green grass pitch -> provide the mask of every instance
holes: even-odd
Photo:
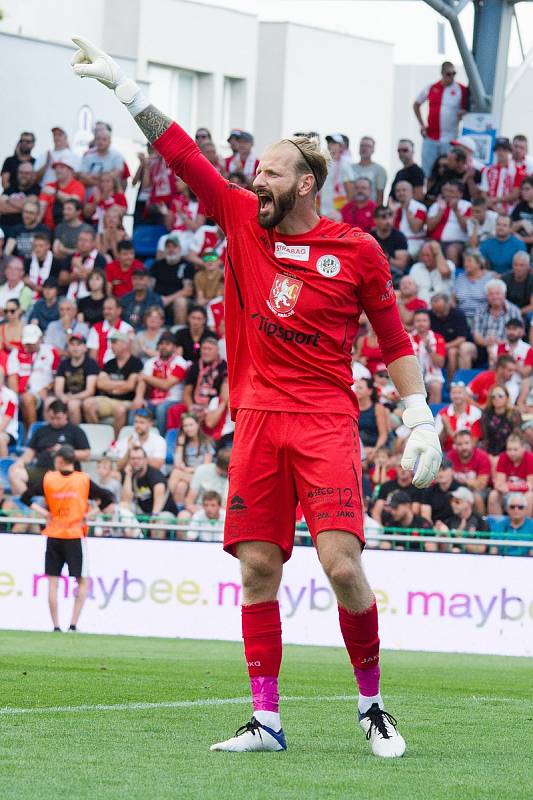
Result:
[[[387,761],[375,758],[355,721],[355,703],[342,697],[354,692],[349,664],[342,648],[285,647],[281,687],[284,696],[307,698],[284,702],[283,720],[289,748],[286,753],[232,754],[208,752],[209,744],[231,735],[251,716],[248,703],[117,709],[75,708],[81,706],[163,703],[245,697],[248,690],[240,644],[230,643],[43,633],[0,632],[0,792],[3,800],[48,800],[67,797],[142,800],[175,798],[207,800],[302,800],[309,798],[419,800],[520,800],[533,798],[533,669],[530,659],[392,652],[383,652],[383,690],[388,710],[397,717],[408,745],[404,759]],[[30,709],[29,713],[8,713],[6,709]]]

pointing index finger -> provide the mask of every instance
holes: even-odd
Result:
[[[73,36],[72,40],[80,49],[82,51],[91,59],[94,60],[98,58],[101,54],[101,50],[93,43],[89,40],[81,36]]]

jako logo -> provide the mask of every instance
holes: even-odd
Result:
[[[310,247],[308,246],[287,245],[281,242],[275,242],[275,257],[299,261],[309,261],[309,255]]]

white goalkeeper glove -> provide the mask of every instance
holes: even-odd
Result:
[[[419,488],[424,488],[428,486],[435,480],[442,461],[442,452],[440,442],[435,427],[434,416],[422,395],[412,395],[404,399],[406,406],[402,416],[403,424],[411,430],[401,461],[402,468],[414,472],[412,483]]]
[[[87,77],[94,78],[108,88],[113,89],[117,97],[128,109],[134,117],[149,105],[149,101],[140,88],[131,78],[127,77],[117,63],[107,54],[90,41],[77,35],[71,39],[79,48],[72,58],[71,63],[74,73],[80,77]]]

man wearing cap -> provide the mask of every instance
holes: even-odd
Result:
[[[107,337],[112,353],[112,358],[106,361],[97,378],[97,396],[88,398],[83,401],[83,411],[86,421],[90,423],[97,423],[106,417],[112,417],[115,434],[117,438],[122,427],[126,424],[128,411],[134,399],[138,377],[142,370],[143,364],[139,359],[131,354],[131,340],[128,332],[113,328]],[[108,298],[106,303],[112,299]]]
[[[482,515],[473,510],[475,501],[474,493],[464,486],[460,486],[450,492],[450,502],[453,514],[447,520],[437,520],[434,525],[435,530],[443,533],[450,532],[459,536],[476,532],[485,532],[490,529]],[[487,552],[487,546],[473,543],[466,545],[441,545],[437,548],[442,552],[464,552],[476,554],[481,554]]]
[[[395,478],[383,483],[379,489],[378,496],[373,505],[371,514],[372,518],[381,524],[385,524],[384,519],[387,519],[385,509],[388,500],[396,491],[402,491],[407,493],[413,505],[413,509],[417,514],[420,510],[420,505],[424,497],[424,490],[416,487],[412,484],[412,479],[408,470],[403,469],[401,465],[396,469],[397,474]]]
[[[383,516],[383,523],[385,527],[391,527],[408,529],[412,533],[416,533],[416,529],[431,529],[431,524],[426,519],[419,514],[414,513],[412,507],[412,501],[410,495],[404,491],[400,490],[393,493],[385,502],[385,508]],[[406,544],[396,545],[395,549],[419,550],[421,546],[408,543]],[[386,541],[380,543],[380,549],[392,549],[392,544]]]
[[[384,191],[387,180],[387,174],[385,168],[371,160],[375,149],[375,140],[370,136],[365,136],[360,139],[359,150],[360,160],[352,165],[353,175],[353,180],[356,181],[361,177],[367,178],[370,182],[370,198],[378,205],[383,205]]]
[[[66,156],[52,164],[57,179],[45,185],[41,192],[39,199],[41,210],[41,219],[50,229],[54,229],[55,225],[62,221],[63,216],[62,205],[68,199],[76,198],[83,203],[85,196],[85,189],[82,183],[73,176],[78,165],[68,156]]]
[[[228,174],[235,172],[242,172],[248,179],[252,179],[256,173],[257,166],[259,162],[253,150],[254,139],[251,133],[242,130],[238,132],[232,131],[231,137],[236,138],[236,151],[226,164]]]
[[[149,466],[159,470],[163,467],[166,457],[166,439],[153,427],[154,417],[152,411],[146,408],[139,408],[134,411],[133,422],[133,432],[127,437],[118,440],[112,448],[112,457],[118,459],[115,466],[117,470],[122,471],[128,462],[131,449],[135,447],[142,447],[147,457]]]
[[[514,174],[511,168],[511,156],[512,150],[510,140],[505,137],[497,137],[494,148],[495,163],[483,168],[480,187],[482,194],[486,197],[489,208],[496,210],[501,213],[508,213],[518,198],[521,180],[524,176],[521,172]]]
[[[476,157],[477,148],[476,143],[473,137],[468,135],[462,135],[453,140],[449,143],[453,147],[459,148],[465,152],[468,167],[480,172],[484,168],[484,163]]]
[[[143,266],[137,266],[133,269],[131,278],[132,282],[132,290],[120,298],[120,303],[122,307],[122,312],[121,317],[127,323],[136,331],[140,330],[143,325],[144,316],[147,310],[153,306],[163,309],[163,305],[162,298],[150,286],[150,278],[149,274]]]
[[[108,297],[104,300],[103,307],[103,321],[99,322],[92,326],[87,340],[87,344],[91,357],[96,360],[100,368],[108,361],[113,358],[113,353],[108,338],[111,331],[119,331],[128,335],[132,339],[134,334],[133,327],[121,319],[121,306],[117,297]]]
[[[454,477],[452,463],[447,457],[444,457],[435,482],[432,486],[424,490],[419,513],[431,523],[434,523],[440,520],[446,522],[453,514],[452,507],[450,501],[450,493],[461,487],[459,483]]]
[[[157,427],[163,436],[166,432],[167,411],[171,406],[182,404],[185,377],[190,363],[176,353],[176,340],[173,334],[168,331],[163,331],[157,343],[158,355],[147,360],[139,377],[134,403],[134,408],[146,402],[148,407],[155,415]],[[186,406],[182,405],[182,411],[187,411]]]
[[[58,365],[60,358],[59,354],[52,346],[43,343],[41,329],[36,325],[30,324],[24,326],[22,334],[22,349],[11,349],[7,362],[8,386],[20,396],[22,418],[27,430],[37,419],[37,412],[52,388],[54,372]]]
[[[135,251],[132,242],[128,240],[123,240],[118,243],[117,248],[117,259],[108,263],[105,269],[106,277],[111,289],[111,293],[117,298],[121,298],[133,290],[133,286],[132,279],[134,270],[144,270],[144,266],[142,262],[135,258]]]
[[[354,198],[354,182],[353,171],[349,158],[345,157],[346,148],[342,134],[336,133],[325,137],[331,158],[328,164],[328,171],[326,179],[318,195],[320,202],[320,211],[321,215],[333,220],[341,220],[341,210],[348,201]]]
[[[96,383],[99,372],[97,362],[87,354],[86,338],[85,334],[73,332],[68,339],[67,356],[60,361],[54,381],[54,393],[56,397],[67,405],[69,418],[72,424],[79,425],[82,421],[82,405],[84,400],[95,395],[96,391]]]
[[[390,196],[395,200],[400,201],[396,193],[396,187],[399,182],[407,182],[412,188],[412,196],[416,202],[422,202],[424,198],[424,185],[425,177],[422,169],[414,160],[414,144],[412,140],[408,139],[400,139],[397,146],[398,157],[402,164],[402,168],[397,171],[392,184]]]
[[[54,181],[55,179],[53,164],[66,158],[73,166],[75,172],[79,172],[80,162],[79,157],[71,150],[65,129],[60,126],[54,126],[51,130],[53,141],[53,148],[37,156],[34,167],[37,181],[45,185]]]

